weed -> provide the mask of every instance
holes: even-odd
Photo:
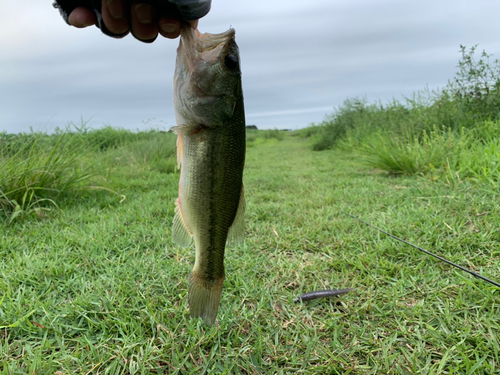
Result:
[[[500,110],[500,61],[497,59],[490,61],[491,56],[483,50],[478,60],[475,59],[475,53],[478,45],[471,47],[468,51],[466,47],[461,45],[460,50],[462,57],[458,66],[459,70],[456,75],[454,82],[450,84],[449,90],[457,101],[463,105],[470,118],[468,122],[472,123],[486,119],[495,120],[499,118]]]
[[[435,127],[430,133],[424,132],[420,139],[416,138],[412,132],[398,138],[389,136],[384,133],[375,135],[371,140],[363,144],[360,150],[366,157],[366,162],[373,167],[388,171],[393,174],[434,174],[440,170],[445,170],[456,160],[456,153],[460,151],[464,145],[465,137],[459,137],[455,133],[448,129],[438,129]]]

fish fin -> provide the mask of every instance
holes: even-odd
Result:
[[[190,314],[192,318],[201,317],[207,325],[213,325],[216,319],[221,297],[222,287],[224,280],[224,276],[218,279],[211,281],[204,280],[197,275],[194,270],[193,270],[190,276],[189,283],[190,283],[189,294],[189,304]]]
[[[190,245],[192,238],[192,234],[188,228],[184,220],[180,206],[179,200],[178,198],[176,202],[175,213],[172,229],[172,238],[174,242],[178,245],[182,247],[186,247]]]
[[[200,126],[199,124],[180,124],[169,129],[171,130],[176,134],[180,135],[187,134],[191,134],[196,133]]]
[[[234,221],[229,229],[228,236],[228,244],[232,245],[236,245],[240,243],[244,240],[245,232],[245,221],[244,219],[246,206],[244,194],[244,189],[242,185],[237,212]]]
[[[183,156],[183,143],[182,134],[178,134],[176,143],[177,153],[177,162],[178,170],[180,167],[182,162]]]

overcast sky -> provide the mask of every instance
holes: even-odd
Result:
[[[212,11],[198,23],[200,32],[220,33],[234,26],[241,54],[247,123],[263,128],[300,128],[321,120],[348,97],[366,98],[370,101],[399,99],[427,86],[431,89],[445,86],[448,80],[453,78],[460,55],[460,43],[469,47],[479,43],[479,48],[500,59],[500,0],[269,0],[213,0]],[[155,127],[169,128],[175,124],[172,100],[172,79],[178,40],[168,40],[160,37],[152,44],[141,44],[130,35],[120,40],[105,37],[97,28],[77,29],[67,26],[48,0],[0,1],[0,131],[17,132],[31,129],[49,131],[72,122],[88,121],[94,128],[105,124],[134,130]]]

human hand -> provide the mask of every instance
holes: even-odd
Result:
[[[169,12],[164,9],[160,11],[149,4],[134,2],[130,5],[130,9],[126,8],[127,1],[123,0],[107,0],[102,2],[102,20],[108,30],[112,33],[118,35],[126,34],[130,30],[137,39],[144,42],[151,42],[155,40],[158,34],[171,39],[177,38],[180,33],[180,27],[181,21],[178,12]],[[76,7],[70,14],[68,18],[69,24],[78,28],[84,28],[96,24],[97,20],[93,10],[83,7]],[[189,21],[193,29],[197,28],[198,20]]]

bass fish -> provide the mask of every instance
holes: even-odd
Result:
[[[215,323],[225,277],[224,256],[226,243],[237,244],[243,240],[245,203],[242,181],[245,157],[245,122],[239,53],[232,29],[220,34],[201,34],[184,24],[181,28],[181,38],[177,53],[176,66],[173,84],[173,94],[177,126],[171,128],[177,135],[177,162],[181,169],[178,196],[172,231],[173,241],[180,246],[188,246],[194,237],[196,251],[196,260],[189,279],[189,305],[191,317],[201,317],[205,323],[211,325]]]

